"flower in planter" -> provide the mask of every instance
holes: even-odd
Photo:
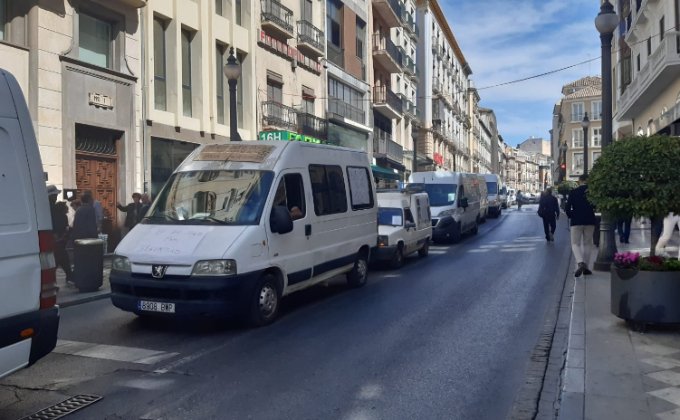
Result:
[[[615,253],[614,258],[614,263],[616,267],[621,268],[638,268],[640,258],[640,254],[636,252],[623,252],[619,253]]]
[[[619,253],[615,253],[614,260],[614,266],[623,269],[634,269],[644,271],[680,271],[680,260],[673,258],[669,258],[661,256],[656,256],[640,257],[640,254],[636,252],[623,252]]]

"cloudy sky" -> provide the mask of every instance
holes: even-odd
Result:
[[[497,117],[499,131],[507,143],[513,146],[532,136],[549,139],[553,106],[560,98],[561,86],[588,75],[600,75],[600,42],[599,35],[594,26],[594,19],[599,11],[599,0],[439,0],[455,36],[473,72],[472,77],[481,97],[481,106],[493,109]],[[486,87],[531,76],[562,68],[594,58],[592,62],[539,78],[506,86],[483,89]]]

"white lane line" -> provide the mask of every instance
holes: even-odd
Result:
[[[533,251],[537,248],[532,247],[530,248],[505,248],[500,250],[500,252],[528,252]]]
[[[151,365],[175,356],[180,353],[167,352],[130,347],[97,344],[65,340],[58,340],[57,345],[53,351],[57,353],[85,357],[134,363]]]

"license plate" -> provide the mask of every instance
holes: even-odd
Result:
[[[138,309],[144,311],[156,312],[167,313],[175,313],[175,303],[159,302],[140,300],[138,303]]]

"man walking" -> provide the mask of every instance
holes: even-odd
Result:
[[[588,275],[592,274],[588,267],[588,261],[591,255],[593,247],[593,237],[595,226],[597,223],[593,205],[587,200],[587,175],[581,175],[579,178],[579,186],[571,191],[569,195],[565,211],[571,222],[571,226],[570,231],[572,250],[578,266],[575,272],[575,277],[579,277],[583,274]]]
[[[559,215],[560,211],[557,199],[552,193],[552,188],[548,187],[541,196],[539,203],[538,214],[542,218],[544,231],[547,242],[554,242],[554,235],[556,228],[556,220],[559,219]]]

